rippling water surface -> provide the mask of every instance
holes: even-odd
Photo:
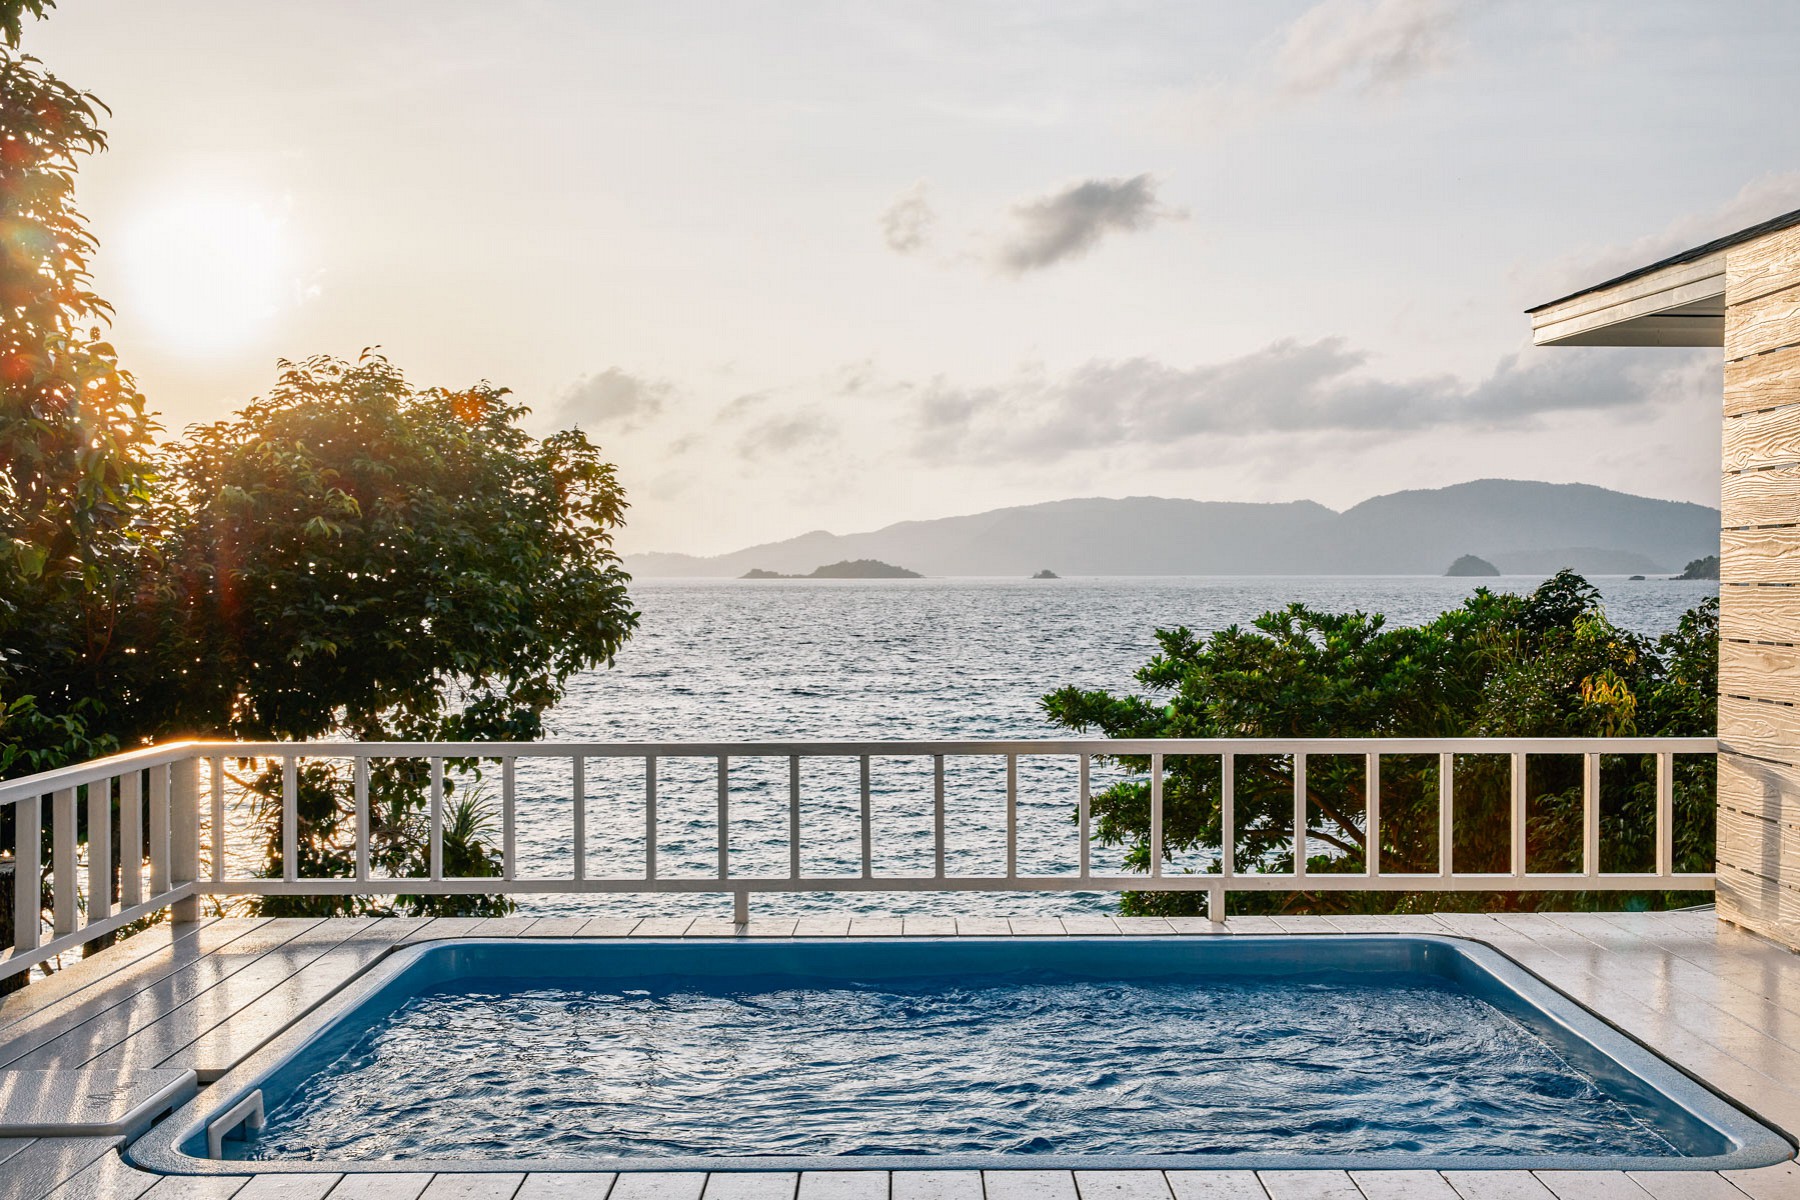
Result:
[[[476,980],[414,997],[276,1108],[252,1149],[253,1158],[352,1158],[1009,1153],[1400,1153],[1672,1155],[1672,1147],[1527,1030],[1483,1001],[1418,976],[1097,982],[1047,974],[826,986],[788,977],[746,977],[725,991],[718,982],[662,976],[622,992],[561,980]]]
[[[1226,577],[1158,579],[835,581],[642,581],[631,590],[644,615],[642,629],[610,669],[583,673],[549,719],[549,737],[576,740],[1039,738],[1062,735],[1042,719],[1039,697],[1062,684],[1125,690],[1155,648],[1154,630],[1179,625],[1210,632],[1295,600],[1326,609],[1380,612],[1393,623],[1417,623],[1461,602],[1477,585],[1524,592],[1541,582],[1537,577],[1474,581],[1426,577]],[[658,863],[663,875],[715,872],[716,773],[712,760],[662,760],[659,776]],[[877,759],[874,778],[875,874],[930,873],[930,764]],[[754,911],[1033,913],[1107,909],[1113,902],[1098,894],[821,894],[757,896]],[[591,876],[643,874],[645,851],[643,762],[592,762],[588,765]],[[1020,766],[1021,869],[1029,874],[1068,871],[1075,865],[1075,764],[1069,760],[1025,759]],[[948,869],[952,874],[995,871],[1004,840],[1004,765],[952,759],[948,771]],[[787,762],[735,760],[731,779],[733,871],[785,874]],[[858,870],[857,764],[809,761],[804,769],[805,871],[853,874]],[[567,875],[572,840],[571,769],[565,764],[520,764],[519,817],[523,874]],[[1673,628],[1682,612],[1718,589],[1712,582],[1601,580],[1609,613],[1620,626],[1654,635]],[[525,912],[727,912],[721,896],[526,897]],[[1097,847],[1096,871],[1116,860]]]

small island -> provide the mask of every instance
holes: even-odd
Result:
[[[1502,573],[1491,563],[1474,555],[1465,554],[1453,562],[1445,573],[1445,577],[1497,577]]]
[[[1720,563],[1718,555],[1711,555],[1688,562],[1681,574],[1674,577],[1681,580],[1718,580],[1720,576]]]
[[[1036,580],[1055,580],[1061,577],[1048,568],[1044,568],[1031,577]]]
[[[793,579],[923,579],[921,574],[908,569],[872,559],[858,559],[823,565],[806,575],[790,575],[754,568],[739,577],[746,580]]]

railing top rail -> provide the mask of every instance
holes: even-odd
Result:
[[[673,757],[888,756],[1020,754],[1178,755],[1257,754],[1387,754],[1484,753],[1583,754],[1716,753],[1717,738],[1479,738],[1341,737],[1323,738],[1105,739],[973,739],[595,742],[327,742],[201,743],[204,753],[261,757],[293,754],[305,757],[432,757],[455,758],[540,757]]]
[[[183,760],[194,755],[196,747],[206,743],[192,741],[180,741],[152,746],[0,782],[0,807],[21,800],[112,778],[132,770],[142,770]]]
[[[0,805],[198,756],[336,758],[517,758],[772,757],[1051,755],[1125,755],[1310,754],[1585,754],[1717,753],[1717,738],[1484,738],[1340,737],[1334,738],[818,740],[791,741],[459,742],[236,741],[190,740],[153,746],[0,783]]]

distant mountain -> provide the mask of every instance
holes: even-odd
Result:
[[[936,520],[903,522],[871,532],[843,535],[819,531],[710,558],[663,553],[626,556],[627,569],[638,577],[737,577],[752,569],[801,575],[824,563],[861,558],[903,563],[932,576],[1022,576],[1051,564],[1058,575],[1438,574],[1461,555],[1479,555],[1506,573],[1546,574],[1566,566],[1592,574],[1668,573],[1681,563],[1718,552],[1720,513],[1702,505],[1644,498],[1593,486],[1482,479],[1441,489],[1403,491],[1374,498],[1340,513],[1309,501],[1274,504],[1211,502],[1150,497],[1072,499]]]
[[[873,559],[851,561],[843,561],[818,567],[805,575],[787,574],[754,568],[739,577],[745,579],[915,579],[924,577],[917,572]]]

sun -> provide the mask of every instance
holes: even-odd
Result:
[[[126,225],[117,244],[126,304],[120,304],[121,315],[139,323],[171,352],[198,357],[226,353],[254,344],[298,298],[293,242],[277,205],[253,196],[222,190],[173,192],[148,203]]]

